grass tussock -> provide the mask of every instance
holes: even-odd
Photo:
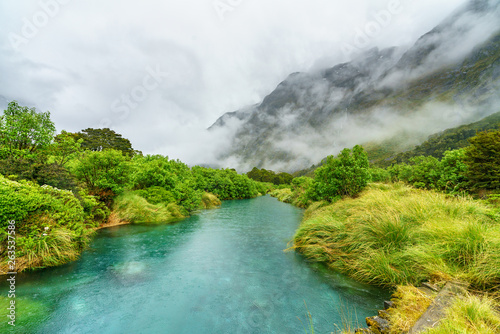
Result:
[[[475,296],[471,295],[466,297],[457,299],[447,311],[444,319],[440,321],[437,327],[425,331],[424,334],[452,334],[456,333],[485,334],[493,334],[500,333],[500,316],[498,312],[498,305],[493,299],[486,296]]]
[[[116,198],[113,209],[116,219],[127,221],[133,224],[150,223],[150,224],[172,222],[185,217],[180,207],[174,203],[164,204],[163,203],[157,204],[150,204],[145,198],[133,193],[125,193]]]
[[[222,203],[216,195],[206,192],[204,192],[202,196],[201,203],[202,208],[205,209],[210,209],[219,207]]]
[[[269,194],[273,197],[277,198],[279,201],[292,204],[292,203],[294,199],[294,195],[291,189],[289,188],[284,188],[282,189],[276,189],[270,192]]]
[[[41,268],[55,266],[76,260],[79,256],[82,250],[89,243],[92,231],[84,229],[80,229],[75,231],[60,227],[48,230],[44,234],[27,236],[18,236],[16,243],[16,247],[18,250],[14,271],[21,272],[27,269]],[[8,259],[5,259],[0,266],[0,271],[5,272],[12,271],[9,267]]]
[[[483,203],[466,198],[450,197],[439,193],[411,188],[402,184],[372,184],[357,199],[345,199],[326,206],[322,203],[312,206],[306,211],[304,221],[294,237],[295,248],[311,259],[327,263],[332,268],[343,272],[361,281],[378,285],[391,286],[412,284],[416,285],[425,280],[459,279],[469,282],[475,287],[482,289],[494,288],[500,285],[500,220],[498,214]]]

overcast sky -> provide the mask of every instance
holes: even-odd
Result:
[[[1,0],[0,6],[0,106],[2,111],[8,101],[16,100],[23,105],[50,112],[58,130],[77,131],[86,128],[110,127],[132,141],[133,147],[146,153],[167,155],[190,163],[199,162],[208,149],[202,132],[224,113],[261,101],[290,73],[335,65],[350,58],[354,53],[376,46],[381,47],[410,45],[466,1],[462,0],[406,0],[190,0],[133,0],[48,0],[34,1]]]

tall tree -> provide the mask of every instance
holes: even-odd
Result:
[[[466,174],[470,182],[470,186],[474,189],[500,189],[500,130],[495,131],[489,131],[479,132],[476,136],[469,139],[471,145],[466,148],[464,160],[468,167]]]
[[[24,106],[20,106],[15,100],[9,103],[2,117],[0,117],[0,144],[12,152],[14,149],[23,150],[27,150],[31,152],[49,145],[53,139],[55,131],[55,125],[50,119],[50,112],[38,112],[33,108],[29,108]]]
[[[79,138],[83,139],[81,146],[85,150],[97,151],[101,151],[105,149],[111,149],[118,150],[122,152],[126,155],[130,157],[135,156],[133,155],[142,153],[133,149],[130,141],[114,131],[108,128],[98,129],[88,128],[84,130],[77,134]]]

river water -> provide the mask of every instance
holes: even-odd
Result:
[[[136,226],[130,225],[101,230],[78,261],[59,267],[18,275],[16,285],[16,299],[32,305],[26,309],[18,309],[16,333],[190,333],[310,333],[308,311],[316,333],[330,333],[341,327],[343,318],[364,325],[364,318],[376,314],[389,292],[357,283],[341,275],[329,272],[320,265],[311,264],[293,251],[284,252],[299,225],[302,215],[301,210],[266,196],[249,200],[225,201],[220,209],[204,211],[173,225]],[[6,295],[6,284],[2,282],[0,288],[2,295]]]

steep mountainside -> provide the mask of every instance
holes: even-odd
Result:
[[[500,129],[500,111],[477,122],[446,130],[442,132],[431,135],[426,141],[409,151],[397,155],[393,161],[396,162],[406,162],[409,158],[422,155],[435,157],[439,159],[442,158],[445,151],[457,149],[469,146],[469,142],[468,139],[475,136],[479,132],[489,130],[496,130]]]
[[[336,153],[343,148],[367,142],[387,140],[391,138],[405,138],[406,146],[411,147],[421,142],[430,134],[461,124],[469,123],[498,110],[495,106],[500,88],[500,8],[498,1],[475,0],[462,8],[431,31],[423,36],[409,49],[392,48],[381,50],[373,49],[353,60],[316,73],[294,73],[287,78],[259,104],[234,112],[223,115],[208,129],[213,133],[229,127],[235,127],[232,149],[221,153],[219,158],[238,162],[238,169],[249,170],[254,166],[286,171],[302,169],[320,161],[324,156]]]

